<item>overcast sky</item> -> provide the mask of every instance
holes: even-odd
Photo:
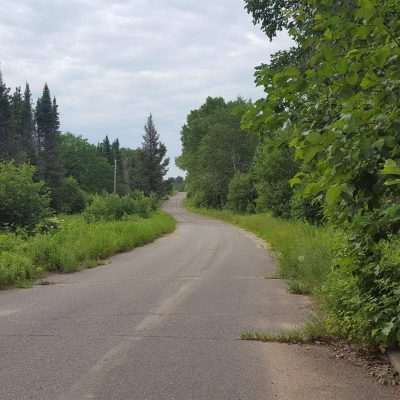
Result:
[[[23,0],[2,0],[2,12],[0,16],[0,61],[4,80],[11,88],[29,82],[36,97],[42,89],[44,82],[48,83],[60,106],[62,130],[80,134],[95,144],[107,134],[113,139],[118,137],[123,147],[136,147],[141,144],[144,124],[148,114],[152,112],[159,132],[168,149],[172,162],[170,176],[180,173],[173,164],[174,158],[180,154],[180,130],[189,111],[200,106],[208,96],[223,96],[229,99],[239,96],[256,99],[263,93],[254,86],[253,72],[256,65],[268,61],[271,54],[290,45],[286,34],[270,43],[260,30],[252,25],[251,17],[245,12],[242,0]]]

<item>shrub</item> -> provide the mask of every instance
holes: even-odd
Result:
[[[36,271],[32,264],[31,260],[24,255],[14,253],[5,251],[6,252],[0,252],[0,288],[13,284],[17,284],[26,280],[31,279],[35,276]]]
[[[131,195],[121,196],[115,194],[97,195],[92,199],[91,203],[84,212],[85,219],[89,222],[105,220],[106,221],[121,220],[131,215],[135,215],[146,218],[150,216],[151,212],[156,209],[157,205],[156,200],[150,197],[146,197],[142,192],[133,192]]]
[[[27,165],[18,166],[13,163],[0,163],[0,229],[9,229],[14,230],[21,228],[30,230],[44,218],[50,214],[49,203],[50,205],[50,199],[43,182],[35,182],[33,178],[35,171],[34,167]]]
[[[255,206],[256,192],[251,175],[247,174],[237,173],[232,179],[229,185],[228,200],[227,204],[228,208],[239,213],[252,212],[255,210]]]
[[[344,253],[340,255],[338,267],[332,272],[323,288],[324,299],[324,308],[327,314],[330,327],[342,335],[363,342],[384,347],[390,347],[400,345],[400,237],[396,236],[379,242],[374,249],[374,254],[379,261],[372,261],[368,264],[360,264],[359,253],[354,251],[354,243],[349,244]]]
[[[67,214],[74,214],[82,212],[85,208],[86,204],[86,199],[85,194],[81,188],[76,180],[72,177],[69,177],[65,179],[64,178],[62,186],[60,190],[61,208],[61,212]]]

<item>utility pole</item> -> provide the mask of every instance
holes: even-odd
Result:
[[[117,192],[117,159],[115,159],[114,162],[114,194],[118,193]]]

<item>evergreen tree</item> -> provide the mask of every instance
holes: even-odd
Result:
[[[18,163],[23,163],[25,160],[22,147],[22,118],[23,100],[21,91],[21,87],[17,87],[14,92],[10,99],[11,111],[11,129],[12,135],[10,139],[10,158],[14,160]]]
[[[13,136],[11,146],[11,158],[17,162],[17,163],[21,163],[25,161],[22,149],[22,107],[23,103],[21,89],[20,87],[17,87],[11,97],[11,106],[12,124]]]
[[[142,164],[141,169],[143,186],[141,189],[147,194],[154,193],[161,197],[165,192],[164,177],[168,171],[169,159],[165,158],[167,150],[164,144],[160,142],[159,135],[154,124],[152,114],[149,115],[145,128],[145,134],[143,137],[141,164]]]
[[[39,172],[40,178],[46,182],[51,190],[52,196],[52,207],[56,210],[60,210],[61,206],[60,189],[61,191],[63,176],[63,170],[59,155],[59,122],[58,107],[55,99],[51,100],[49,88],[46,83],[42,96],[38,101],[36,112],[37,135],[39,144]]]
[[[30,88],[28,83],[26,83],[23,99],[21,121],[21,144],[25,157],[25,161],[35,164],[36,162],[36,156],[34,144],[34,120],[33,115],[31,93]]]
[[[100,151],[110,164],[114,164],[114,160],[112,152],[112,148],[108,136],[106,136],[102,143],[99,146]]]
[[[117,138],[118,139],[114,140],[111,146],[113,165],[113,167],[116,160],[117,170],[117,192],[121,194],[126,193],[127,191],[127,183],[124,177],[123,165],[119,139]]]
[[[12,117],[9,90],[3,81],[1,71],[0,74],[0,160],[10,160],[12,151],[12,141],[13,137],[12,132]]]

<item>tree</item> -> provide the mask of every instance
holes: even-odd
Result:
[[[287,218],[291,216],[291,209],[293,190],[289,182],[295,176],[298,171],[298,166],[294,158],[294,151],[284,142],[274,139],[267,139],[259,146],[253,169],[254,180],[258,195],[257,202],[257,209],[261,211],[271,210],[274,215]]]
[[[122,158],[122,154],[120,146],[119,140],[118,138],[112,142],[111,149],[113,161],[113,167],[115,167],[115,161],[116,163],[116,169],[117,167],[116,173],[117,183],[116,181],[117,187],[117,193],[122,194],[126,194],[128,190],[128,185],[125,179],[124,174],[124,164]]]
[[[258,141],[256,135],[241,129],[241,118],[250,105],[241,99],[227,103],[221,98],[208,98],[205,103],[200,109],[192,111],[188,116],[187,121],[181,132],[181,136],[183,151],[177,162],[180,167],[187,171],[187,184],[188,194],[197,205],[222,208],[226,204],[230,181],[236,173],[246,173],[250,169]]]
[[[110,164],[114,165],[114,162],[113,153],[109,138],[110,137],[106,136],[102,143],[99,144],[99,150],[107,160]]]
[[[76,214],[81,212],[85,209],[86,203],[85,193],[83,191],[80,187],[77,181],[72,177],[66,177],[63,181],[60,191],[62,198],[62,207],[60,211],[67,214]]]
[[[37,160],[34,143],[34,119],[32,107],[32,97],[29,85],[30,84],[26,83],[24,94],[22,107],[21,114],[21,146],[23,154],[23,160],[35,164]]]
[[[39,175],[47,184],[51,190],[52,206],[56,211],[61,210],[62,206],[62,199],[60,195],[60,191],[64,175],[61,160],[59,156],[59,120],[58,107],[55,98],[51,101],[50,91],[46,83],[44,87],[42,96],[38,100],[36,110],[36,122],[39,151]]]
[[[253,180],[251,174],[247,174],[237,173],[231,180],[229,184],[229,189],[227,201],[227,207],[231,209],[236,212],[243,213],[250,212],[254,212],[256,204],[255,203],[257,195]]]
[[[161,197],[164,195],[164,177],[168,171],[169,159],[165,158],[167,150],[164,144],[160,142],[160,138],[154,124],[152,114],[148,118],[147,123],[144,128],[146,133],[143,137],[142,151],[140,155],[139,164],[140,164],[139,169],[141,175],[142,187],[138,188],[148,194],[154,193]]]
[[[3,81],[1,71],[0,72],[0,160],[11,160],[12,156],[12,145],[13,141],[12,122],[12,117],[9,90]]]
[[[0,161],[0,229],[4,229],[13,230],[19,228],[33,229],[45,217],[49,215],[50,211],[49,206],[50,200],[43,182],[38,182],[34,180],[35,168],[26,164],[19,166],[12,162],[5,163]]]
[[[65,133],[60,136],[60,157],[64,167],[66,177],[73,177],[79,184],[82,189],[90,193],[112,192],[113,188],[113,167],[104,156],[103,154],[98,151],[96,145],[91,144],[85,139],[80,136],[76,136],[70,133]]]

